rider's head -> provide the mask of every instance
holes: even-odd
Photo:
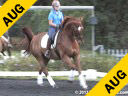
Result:
[[[57,0],[53,0],[52,5],[52,6],[54,9],[54,10],[58,11],[60,7],[61,6],[59,1]]]

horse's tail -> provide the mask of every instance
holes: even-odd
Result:
[[[33,32],[32,32],[31,28],[27,27],[25,27],[23,28],[23,32],[25,36],[25,37],[21,42],[19,45],[20,45],[22,49],[27,50],[25,51],[29,53],[30,51],[30,44],[34,36]]]
[[[31,41],[34,36],[33,32],[31,31],[33,30],[28,27],[24,27],[23,29],[23,33],[27,36],[28,39],[31,43]]]

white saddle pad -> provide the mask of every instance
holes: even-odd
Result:
[[[47,44],[49,36],[47,35],[49,34],[45,34],[42,38],[41,43],[41,47],[43,48],[47,48]],[[59,30],[56,34],[54,42],[55,43],[51,45],[51,49],[55,48],[56,47],[57,39],[59,32]]]

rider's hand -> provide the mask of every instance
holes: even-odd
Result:
[[[58,23],[56,26],[56,29],[60,29],[61,27],[60,23],[59,25]]]

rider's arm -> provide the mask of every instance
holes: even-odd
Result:
[[[56,27],[56,23],[55,25],[52,20],[49,20],[49,25],[55,27]]]

